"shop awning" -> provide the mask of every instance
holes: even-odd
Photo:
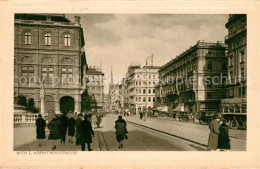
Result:
[[[158,111],[164,112],[168,112],[168,107],[166,106],[162,106],[164,107],[157,107]]]
[[[175,112],[184,111],[184,106],[183,105],[179,105],[174,109],[172,110]]]

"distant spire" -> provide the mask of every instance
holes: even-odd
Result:
[[[113,84],[113,77],[112,66],[111,67],[111,84]]]

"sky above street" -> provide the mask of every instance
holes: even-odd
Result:
[[[89,66],[102,66],[102,70],[105,74],[106,79],[105,83],[109,84],[111,77],[111,66],[113,71],[114,82],[117,82],[125,76],[129,65],[134,62],[139,63],[144,67],[146,59],[152,52],[154,55],[154,65],[160,67],[187,49],[191,46],[195,45],[198,40],[203,40],[206,42],[215,42],[220,41],[224,42],[224,38],[227,34],[227,30],[224,26],[228,19],[228,15],[191,15],[185,14],[181,15],[173,14],[104,14],[71,14],[65,16],[73,22],[76,15],[81,17],[81,25],[84,31],[86,59]],[[105,87],[105,93],[108,93],[108,84]]]

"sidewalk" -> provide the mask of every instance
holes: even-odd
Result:
[[[22,127],[24,128],[19,128],[15,129],[14,134],[14,151],[52,151],[51,149],[53,145],[53,141],[48,139],[42,140],[42,146],[40,147],[38,146],[39,144],[38,140],[36,140],[36,128],[34,127]],[[62,143],[58,142],[56,151],[81,151],[81,146],[79,145],[75,145],[76,140],[74,136],[73,141],[73,143]],[[98,129],[94,131],[95,134],[93,138],[92,137],[92,142],[91,147],[93,151],[100,151],[100,143],[98,135]],[[46,134],[46,138],[48,138],[48,131]],[[68,137],[66,137],[66,141],[68,141]]]
[[[151,118],[146,119],[146,121],[141,120],[136,116],[129,116],[124,118],[126,121],[141,125],[157,130],[171,134],[184,139],[190,140],[196,142],[200,144],[207,145],[208,143],[209,130],[207,125],[202,125],[194,123],[185,122],[181,122],[173,119],[165,118],[155,118],[149,117]],[[231,150],[234,151],[246,151],[246,130],[232,130],[234,129],[230,130]]]

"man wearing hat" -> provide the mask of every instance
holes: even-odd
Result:
[[[214,115],[214,119],[209,123],[209,127],[210,131],[209,136],[208,145],[207,149],[210,150],[216,150],[218,146],[218,138],[220,123],[221,115],[218,113]]]
[[[85,143],[87,143],[88,149],[88,151],[92,151],[91,146],[90,148],[90,143],[92,143],[92,136],[94,136],[94,132],[92,128],[91,123],[89,120],[91,118],[91,114],[90,116],[89,114],[84,116],[84,120],[80,123],[79,130],[81,146],[82,151],[85,151]]]
[[[75,136],[76,140],[76,145],[80,145],[80,137],[79,128],[81,121],[82,123],[83,118],[83,114],[81,112],[77,117],[75,124],[76,128],[76,132]]]

